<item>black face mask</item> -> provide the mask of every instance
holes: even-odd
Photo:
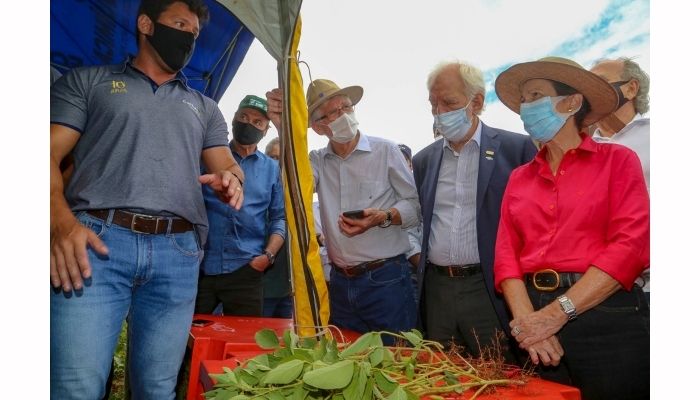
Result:
[[[631,80],[626,80],[628,81],[623,81],[611,82],[610,85],[614,88],[617,93],[618,97],[618,104],[616,110],[620,109],[621,107],[629,101],[624,95],[621,90],[621,86],[629,82]]]
[[[236,142],[242,145],[246,145],[257,144],[261,140],[263,136],[263,132],[255,127],[247,123],[238,121],[234,121],[233,128],[233,134]]]
[[[154,27],[153,35],[146,37],[163,61],[175,72],[181,70],[189,61],[195,49],[195,36],[190,32],[180,30],[155,22]]]

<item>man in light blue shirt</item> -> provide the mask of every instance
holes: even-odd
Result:
[[[222,204],[214,192],[207,187],[203,188],[204,197],[210,228],[201,268],[195,313],[211,313],[221,301],[225,315],[261,316],[263,308],[263,272],[272,265],[278,252],[284,243],[286,232],[283,191],[278,162],[259,151],[256,146],[269,129],[269,120],[267,116],[267,101],[256,96],[248,95],[242,100],[234,117],[232,128],[234,138],[229,144],[234,157],[249,178],[244,185],[246,196],[241,210],[234,210]]]
[[[309,124],[317,134],[329,137],[329,146],[310,153],[325,243],[332,266],[329,292],[332,324],[359,332],[388,330],[394,332],[413,329],[416,319],[416,308],[411,282],[411,267],[405,255],[411,248],[406,230],[419,224],[420,216],[418,197],[411,173],[397,144],[384,139],[366,135],[358,130],[358,122],[354,114],[354,105],[362,98],[363,90],[359,85],[341,88],[330,80],[318,79],[311,83],[307,91]],[[282,108],[280,92],[268,92],[272,120],[276,123]],[[390,338],[384,337],[386,344],[394,341]]]

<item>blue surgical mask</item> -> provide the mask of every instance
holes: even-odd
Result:
[[[564,125],[569,117],[577,111],[565,114],[560,113],[554,108],[560,101],[569,96],[557,96],[555,97],[545,97],[529,103],[521,103],[520,108],[520,117],[524,124],[524,128],[532,138],[542,143],[546,143],[550,141]]]
[[[471,102],[471,100],[464,108],[436,115],[434,115],[434,129],[444,137],[447,141],[455,142],[463,138],[471,128],[472,122],[465,111]]]

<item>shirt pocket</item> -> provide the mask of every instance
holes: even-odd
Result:
[[[358,184],[347,184],[343,185],[342,190],[343,194],[341,198],[341,211],[345,211],[368,208],[372,206],[379,194],[380,183],[377,181],[363,181]]]

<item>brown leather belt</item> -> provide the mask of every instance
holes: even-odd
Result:
[[[394,257],[382,259],[361,263],[354,266],[342,268],[332,263],[331,264],[334,270],[343,275],[350,278],[359,276],[365,273],[370,271],[375,270],[385,265],[386,263],[399,260],[404,255],[400,255]]]
[[[480,263],[460,265],[455,265],[443,266],[434,264],[429,261],[426,261],[426,265],[430,268],[439,273],[451,277],[462,277],[471,276],[478,273],[482,272],[482,268]]]
[[[121,210],[114,210],[114,214],[112,220],[114,224],[131,229],[133,232],[147,234],[163,234],[168,232],[168,227],[170,226],[169,233],[182,233],[194,230],[192,223],[184,219],[175,217],[153,216],[149,215],[133,213]],[[110,210],[105,209],[101,210],[86,210],[87,213],[104,221],[108,219]]]
[[[583,275],[583,273],[563,272],[558,272],[551,269],[544,269],[534,272],[536,273],[529,273],[525,274],[526,284],[531,286],[540,291],[550,292],[558,289],[559,288],[567,288],[573,286]]]

